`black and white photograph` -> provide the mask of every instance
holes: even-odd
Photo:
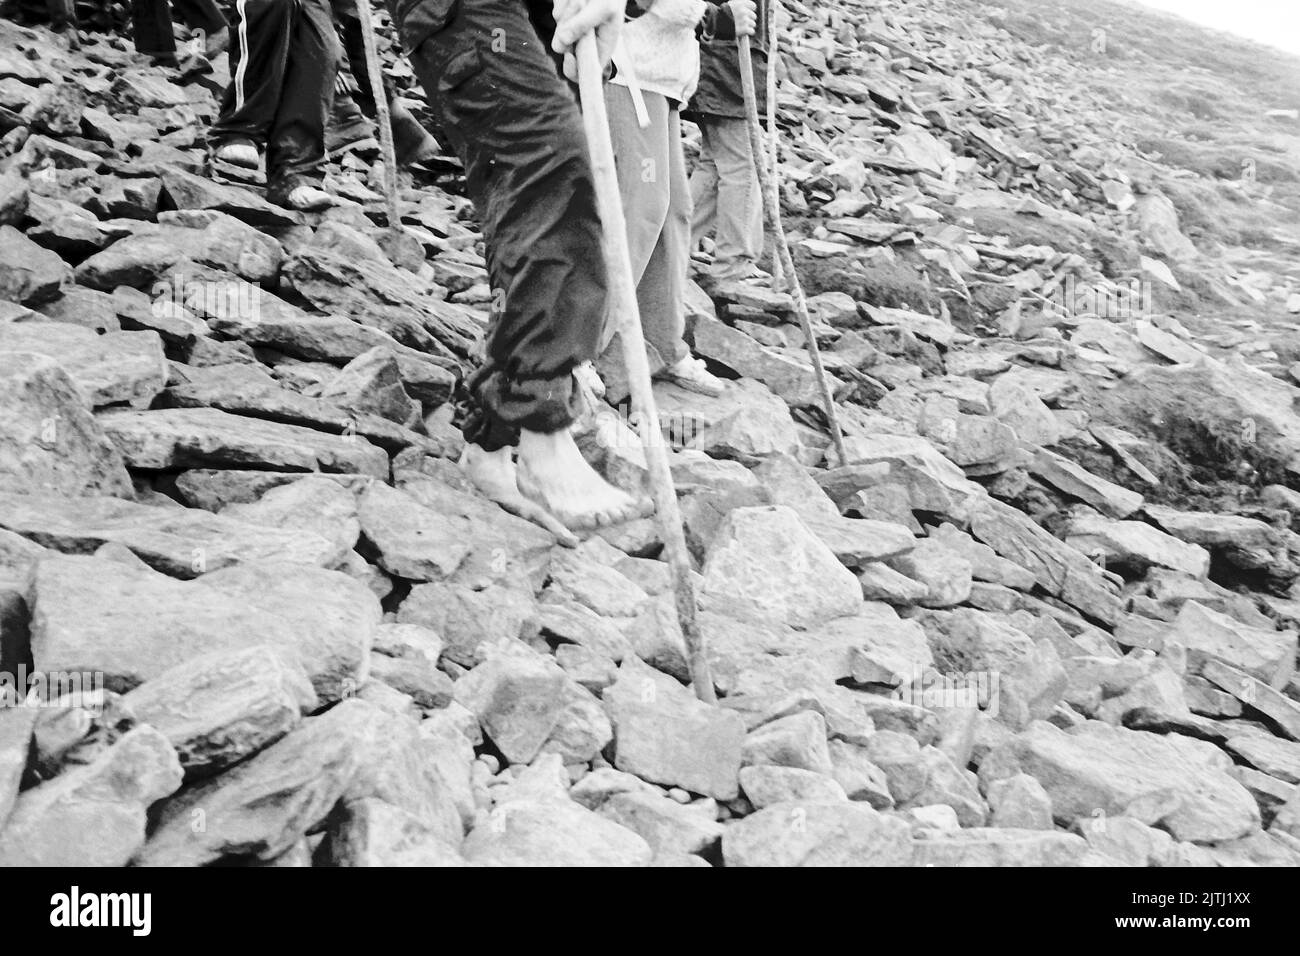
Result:
[[[0,867],[16,872],[6,929],[181,941],[225,920],[285,918],[303,893],[325,914],[388,891],[494,895],[513,868],[860,868],[878,920],[917,904],[985,915],[1014,899],[1066,940],[1076,924],[1114,939],[1171,928],[1223,942],[1294,920],[1258,871],[1300,865],[1300,7],[1278,0],[0,0]],[[345,890],[318,877],[220,874],[216,869],[383,868]],[[681,874],[670,913],[704,916],[703,886]],[[582,909],[613,917],[645,893],[606,880],[616,902]],[[455,867],[447,885],[396,871]]]

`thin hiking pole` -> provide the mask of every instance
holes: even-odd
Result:
[[[781,187],[780,182],[778,147],[779,141],[776,122],[776,68],[778,41],[776,26],[780,0],[769,0],[767,22],[766,113],[768,140],[768,162],[772,182],[771,189],[779,209]],[[780,291],[784,286],[784,277],[779,255],[773,255],[773,290]]]
[[[673,583],[677,613],[687,650],[689,667],[696,697],[707,703],[716,702],[704,641],[698,622],[696,597],[682,521],[653,393],[628,246],[626,227],[604,97],[604,79],[593,33],[578,40],[576,55],[582,112],[602,227],[602,247],[609,276],[612,313],[620,318],[620,340],[628,376],[634,419],[645,450],[653,498]]]
[[[390,231],[395,235],[399,235],[401,231],[397,192],[397,173],[394,144],[389,106],[380,66],[371,8],[369,0],[357,0],[357,12],[361,24],[366,63],[375,109],[384,169],[383,183]]]
[[[848,460],[831,389],[823,365],[802,287],[794,268],[792,256],[782,225],[778,196],[772,189],[772,181],[763,158],[762,134],[757,109],[750,40],[748,36],[740,36],[738,40],[741,77],[753,163],[760,182],[760,192],[763,198],[765,223],[771,234],[807,343],[833,442],[842,464],[847,464]]]

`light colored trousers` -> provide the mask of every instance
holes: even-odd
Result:
[[[691,198],[686,172],[678,111],[665,96],[647,91],[642,93],[651,123],[644,129],[639,127],[630,91],[624,86],[606,83],[605,96],[641,322],[645,339],[666,365],[674,363],[689,354],[683,339],[685,324],[685,287],[690,258]],[[611,317],[606,323],[602,346],[606,346],[618,328]]]
[[[754,169],[746,120],[717,117],[701,117],[698,122],[702,135],[700,162],[690,181],[694,210],[692,225],[692,248],[711,231],[715,232],[714,274],[724,275],[744,272],[759,260],[763,250],[764,232],[760,188]]]

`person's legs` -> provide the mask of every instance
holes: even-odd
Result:
[[[647,338],[664,360],[664,367],[655,371],[659,376],[702,394],[719,395],[723,390],[723,382],[709,372],[702,361],[692,357],[684,341],[687,275],[690,263],[692,206],[681,137],[680,117],[677,108],[668,113],[669,187],[669,207],[657,245],[638,288],[638,298],[643,317],[649,315],[652,319],[643,321]]]
[[[366,59],[362,27],[353,0],[332,0],[333,11],[339,25],[343,50],[356,87],[350,98],[366,119],[375,121],[378,114]],[[437,145],[433,137],[397,99],[390,80],[384,79],[384,92],[388,100],[395,155],[398,164],[404,166],[428,157],[436,151]]]
[[[229,57],[231,82],[224,93],[221,112],[210,131],[215,142],[241,139],[265,144],[278,109],[294,20],[292,0],[236,0]]]
[[[466,464],[477,485],[512,510],[520,504],[510,492],[508,445],[519,443],[518,487],[570,526],[611,523],[641,513],[645,507],[605,483],[582,458],[569,431],[582,409],[573,369],[595,357],[605,309],[606,284],[593,179],[578,105],[529,19],[525,6],[513,0],[462,0],[457,6],[430,4],[429,13],[444,15],[409,56],[442,128],[465,167],[467,187],[482,219],[489,277],[499,302],[487,340],[485,362],[467,381],[471,409],[462,426],[467,442]]]
[[[167,0],[131,0],[131,12],[134,43],[137,52],[155,59],[174,62],[176,57],[176,49],[169,7]]]
[[[761,197],[750,146],[748,129],[743,119],[720,118],[710,124],[709,142],[718,173],[716,243],[713,273],[720,276],[746,275],[752,271],[762,253],[763,231]]]
[[[642,294],[642,286],[650,284],[645,274],[659,244],[670,207],[671,165],[668,137],[669,105],[664,95],[648,92],[642,94],[650,121],[645,128],[640,127],[630,91],[622,85],[605,84],[605,97],[626,228],[633,280],[637,285],[641,323],[647,343],[658,350],[667,319],[656,311],[663,307],[663,296],[647,297]],[[610,314],[601,343],[606,348],[615,334],[621,317]]]
[[[698,165],[689,178],[693,210],[691,224],[691,249],[697,248],[701,240],[713,232],[716,224],[718,179],[718,172],[710,143],[712,122],[702,116],[697,122],[701,132],[701,145]]]
[[[679,115],[676,108],[667,108],[664,114],[664,133],[665,161],[662,171],[666,208],[654,247],[637,285],[637,298],[646,340],[657,352],[667,366],[673,366],[689,355],[683,336],[685,328],[685,285],[690,256],[691,200],[681,140]]]
[[[220,4],[214,0],[172,0],[172,5],[178,17],[189,27],[203,31],[209,35],[214,35],[229,26]]]
[[[267,140],[266,162],[268,199],[287,197],[296,186],[318,183],[321,177],[320,167],[325,157],[325,131],[335,78],[342,53],[327,0],[283,0],[296,8],[279,99]]]

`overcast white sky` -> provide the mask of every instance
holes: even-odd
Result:
[[[1300,0],[1135,0],[1146,6],[1170,12],[1201,24],[1263,42],[1300,55]]]

